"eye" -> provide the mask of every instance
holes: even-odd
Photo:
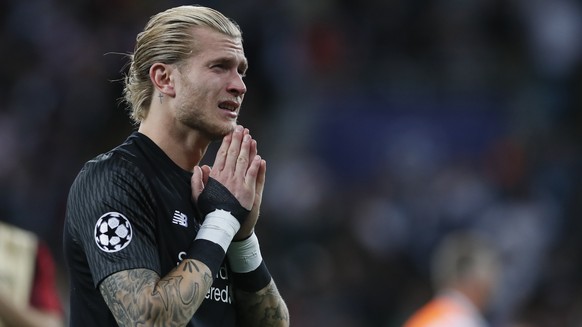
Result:
[[[226,68],[226,66],[224,64],[220,63],[216,64],[212,64],[210,68],[212,69],[225,70]]]

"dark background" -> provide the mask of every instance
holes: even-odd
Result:
[[[494,326],[576,326],[582,325],[581,195],[582,15],[582,4],[574,0],[394,0],[360,1],[227,0],[196,2],[218,9],[241,24],[250,67],[246,81],[248,89],[240,123],[250,128],[268,165],[267,187],[258,231],[264,255],[290,309],[293,326],[397,326],[432,295],[427,271],[431,251],[441,238],[456,229],[476,229],[491,238],[502,252],[505,267],[498,294],[488,315]],[[60,287],[66,304],[67,277],[63,269],[61,240],[65,203],[69,186],[84,162],[120,143],[134,129],[120,100],[126,53],[132,52],[135,38],[152,14],[187,1],[89,0],[1,0],[0,5],[0,214],[3,219],[39,233],[53,249],[60,272]]]

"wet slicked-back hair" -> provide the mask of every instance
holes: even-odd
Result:
[[[139,124],[147,115],[153,94],[153,85],[149,76],[149,70],[154,63],[179,64],[199,51],[193,33],[194,27],[207,27],[231,37],[242,39],[242,33],[239,26],[233,21],[214,9],[200,6],[180,6],[165,11],[152,16],[142,32],[137,35],[135,48],[133,54],[129,55],[129,69],[124,81],[124,99],[129,104],[130,116],[134,123]]]

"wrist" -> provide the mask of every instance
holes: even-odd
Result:
[[[253,232],[250,237],[241,241],[232,242],[227,252],[227,256],[230,267],[233,273],[233,282],[238,289],[249,292],[255,292],[260,290],[265,287],[270,283],[272,278],[261,255],[258,239]]]
[[[262,256],[260,250],[260,245],[256,234],[252,233],[249,237],[240,241],[233,241],[230,245],[227,251],[227,257],[232,271],[236,273],[246,273],[255,270],[260,264],[262,260]]]
[[[205,216],[214,211],[221,209],[228,212],[242,224],[249,215],[250,211],[242,206],[238,200],[223,184],[211,177],[209,177],[204,189],[198,198],[197,203],[200,212]]]
[[[230,212],[219,209],[217,209],[207,214],[197,234],[195,239],[205,239],[220,245],[224,252],[226,253],[233,238],[240,228],[240,223]]]
[[[251,237],[254,233],[254,228],[249,229],[244,227],[245,226],[241,226],[241,227],[233,239],[233,242],[238,242],[243,241]]]
[[[211,270],[212,276],[215,276],[224,258],[230,243],[240,227],[239,221],[228,212],[223,210],[215,210],[207,215],[196,236],[190,248],[187,252],[187,258],[197,260],[205,264]]]

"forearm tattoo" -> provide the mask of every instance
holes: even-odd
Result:
[[[104,279],[100,286],[100,290],[113,315],[120,326],[142,326],[146,325],[167,326],[183,326],[190,321],[195,312],[202,302],[212,282],[212,277],[208,269],[202,272],[199,266],[192,260],[186,260],[162,279],[153,271],[146,269],[135,269],[118,272]]]
[[[238,290],[236,292],[237,313],[241,322],[241,326],[289,326],[289,312],[273,281],[271,281],[269,285],[263,289],[255,293],[251,293]]]

